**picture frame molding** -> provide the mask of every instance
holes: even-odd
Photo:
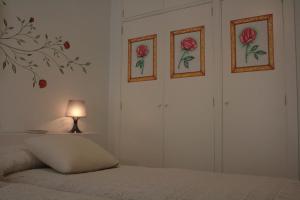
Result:
[[[145,36],[128,39],[128,82],[137,82],[144,81],[157,80],[157,34],[152,34],[150,35],[145,35]],[[137,77],[132,77],[132,54],[132,44],[136,42],[146,41],[149,40],[153,40],[153,48],[152,46],[153,56],[152,60],[153,64],[153,74],[149,76]]]
[[[170,77],[171,79],[178,78],[192,77],[199,76],[205,76],[205,26],[196,26],[198,27],[194,27],[176,30],[170,32]],[[200,56],[199,60],[200,62],[200,71],[181,73],[175,73],[175,39],[176,35],[179,35],[188,33],[192,33],[193,32],[200,32],[200,39],[199,37],[200,44],[199,48]]]
[[[260,71],[273,70],[275,69],[274,58],[274,43],[273,22],[273,14],[265,14],[267,15],[263,15],[245,18],[233,20],[230,21],[230,26],[231,48],[231,72],[234,73],[249,72]],[[237,66],[236,55],[236,26],[242,24],[254,22],[258,22],[261,21],[267,21],[268,39],[268,61],[269,63],[265,65],[257,65],[253,66],[241,67]]]

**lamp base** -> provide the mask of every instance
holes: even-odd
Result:
[[[68,132],[71,133],[82,133],[82,132],[78,127],[78,122],[79,118],[77,117],[73,117],[73,119],[74,123],[72,129]]]

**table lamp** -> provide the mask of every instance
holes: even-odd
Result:
[[[80,129],[78,127],[78,120],[83,117],[86,117],[87,115],[86,111],[85,102],[82,100],[69,100],[66,112],[66,116],[68,117],[72,117],[74,122],[73,127],[70,131],[70,133],[81,133]]]

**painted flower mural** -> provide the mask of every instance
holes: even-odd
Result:
[[[141,72],[142,75],[144,72],[145,61],[144,58],[148,55],[149,51],[148,47],[145,45],[140,45],[136,48],[136,52],[138,60],[135,66],[138,68],[140,68]]]
[[[181,48],[183,52],[179,62],[177,68],[180,69],[182,62],[185,68],[189,68],[189,62],[196,58],[195,57],[191,55],[190,56],[190,52],[195,50],[198,46],[196,40],[191,37],[187,37],[181,41]]]
[[[44,66],[57,68],[57,69],[62,75],[68,70],[72,71],[76,68],[80,68],[84,73],[88,73],[86,67],[90,66],[91,62],[81,62],[79,57],[71,58],[66,54],[66,50],[70,49],[71,45],[69,41],[65,41],[61,36],[50,39],[47,34],[37,34],[35,24],[34,26],[35,18],[31,17],[28,19],[23,19],[17,16],[18,26],[11,26],[6,19],[3,19],[3,27],[0,31],[0,54],[2,59],[2,69],[5,70],[10,68],[14,73],[17,73],[18,69],[27,71],[32,74],[32,84],[34,88],[38,84],[39,88],[46,88],[48,83],[45,79],[41,77],[39,68]],[[1,0],[2,5],[6,7],[6,1]]]
[[[253,44],[257,37],[257,31],[252,28],[248,28],[250,27],[243,29],[239,37],[240,41],[240,43],[244,46],[242,47],[246,47],[245,57],[245,61],[247,64],[248,60],[248,57],[252,54],[257,61],[260,58],[258,57],[266,54],[266,52],[262,50],[257,49],[259,48],[259,45],[257,45]]]

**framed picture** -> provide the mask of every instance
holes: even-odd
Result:
[[[231,72],[233,73],[246,72],[268,70],[274,70],[274,57],[273,34],[273,14],[269,14],[265,15],[247,18],[235,20],[231,21]]]
[[[130,39],[128,41],[128,82],[146,81],[151,80],[156,80],[157,78],[157,35],[155,34],[153,35],[149,35],[141,37]]]
[[[204,26],[199,26],[197,27],[189,28],[173,31],[170,34],[170,68],[171,78],[178,78],[200,76],[205,76],[205,30]]]

